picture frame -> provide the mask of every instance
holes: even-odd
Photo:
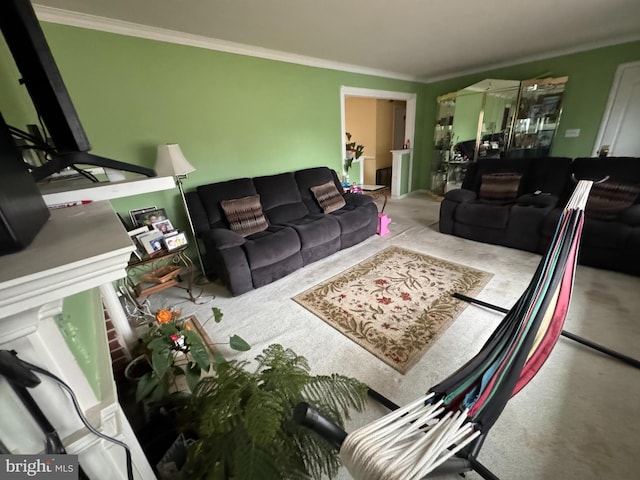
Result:
[[[129,214],[132,224],[134,227],[139,226],[143,226],[138,224],[137,225],[136,217],[137,215],[145,213],[156,210],[158,208],[155,206],[149,206],[151,207],[147,207],[139,209],[129,210]]]
[[[181,232],[173,235],[165,236],[163,240],[166,248],[169,252],[176,250],[189,244],[185,233]]]
[[[151,223],[152,228],[160,231],[164,234],[166,234],[171,232],[175,230],[170,220],[167,219],[156,222]]]
[[[134,217],[138,226],[148,225],[147,226],[151,227],[153,223],[159,222],[167,219],[166,212],[164,208],[158,208],[144,212],[137,213]]]
[[[148,255],[152,255],[157,252],[164,248],[163,241],[164,235],[158,230],[150,230],[150,231],[137,236],[136,238]]]
[[[542,100],[542,115],[554,117],[557,115],[557,111],[559,107],[560,103],[561,95],[551,95],[545,96]]]

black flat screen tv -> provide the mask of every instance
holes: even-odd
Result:
[[[148,176],[156,176],[154,170],[90,154],[91,146],[63,81],[30,0],[0,0],[0,28],[22,77],[21,82],[25,85],[37,112],[45,126],[51,139],[53,152],[50,152],[51,159],[43,165],[32,169],[32,175],[39,180],[73,165],[84,164],[128,171]]]

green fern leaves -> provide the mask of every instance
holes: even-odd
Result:
[[[336,451],[312,431],[294,424],[291,411],[298,402],[306,401],[316,406],[341,425],[351,409],[362,410],[366,402],[366,386],[356,380],[339,375],[323,376],[311,376],[306,359],[279,345],[271,345],[256,358],[258,368],[249,372],[247,362],[228,362],[218,367],[216,376],[203,378],[194,389],[187,416],[199,439],[190,447],[188,478],[192,479],[275,480],[319,479],[324,475],[331,477],[337,473],[339,462]]]

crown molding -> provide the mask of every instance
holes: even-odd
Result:
[[[430,77],[409,75],[296,54],[207,37],[98,16],[35,4],[34,9],[38,18],[42,21],[164,42],[283,62],[327,69],[427,84],[482,72],[551,58],[640,40],[640,34],[634,34],[563,49],[553,50],[538,54],[507,61],[483,65],[478,67]]]
[[[505,61],[492,64],[486,64],[480,67],[474,68],[422,79],[422,83],[432,83],[483,72],[501,68],[505,68],[521,64],[533,62],[561,56],[627,43],[636,41],[640,41],[640,33],[628,35],[606,40],[585,44],[578,46],[554,50],[539,54],[519,58],[516,60]]]
[[[35,4],[34,9],[40,21],[65,25],[165,42],[254,57],[320,68],[408,81],[423,83],[424,79],[414,76],[323,59],[290,53],[196,35],[119,20]]]

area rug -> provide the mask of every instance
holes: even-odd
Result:
[[[457,292],[471,296],[476,295],[492,277],[490,273],[402,248],[394,246],[387,248],[349,269],[294,297],[295,301],[402,374],[406,373],[466,307],[467,303],[453,298],[450,294]]]

